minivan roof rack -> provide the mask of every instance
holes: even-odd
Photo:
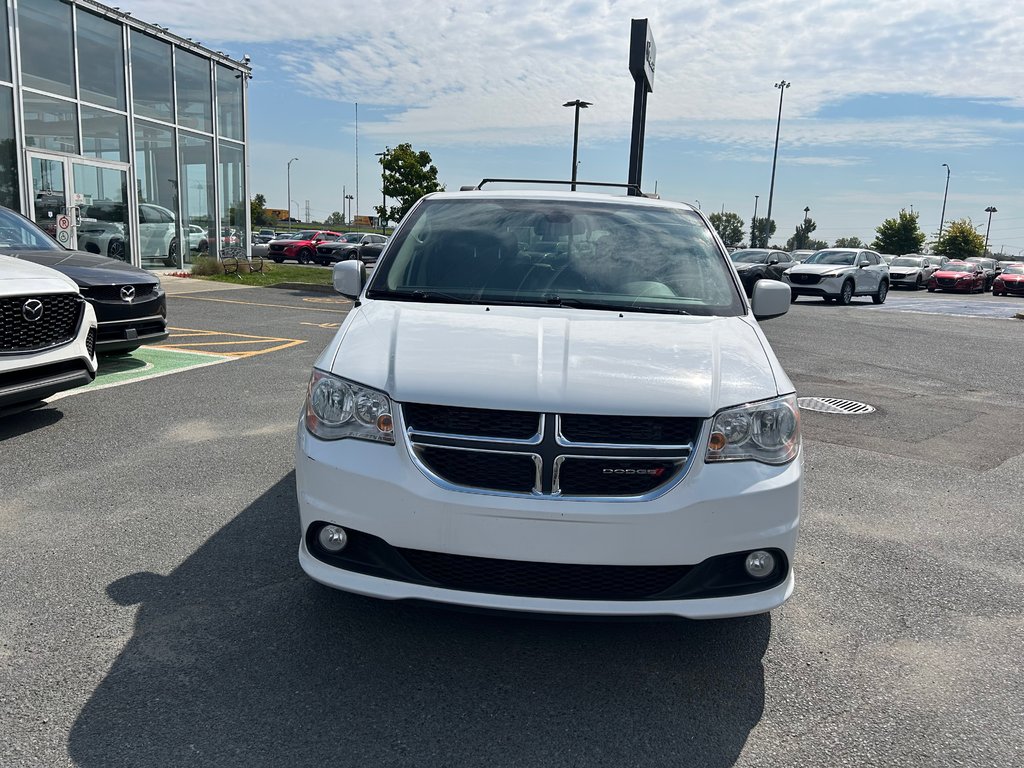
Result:
[[[646,197],[650,196],[642,192],[639,185],[631,183],[595,182],[563,180],[535,179],[500,178],[484,178],[477,186],[462,186],[459,191],[471,191],[480,190],[485,184],[494,183],[539,184],[556,185],[610,187],[625,188],[633,195]]]

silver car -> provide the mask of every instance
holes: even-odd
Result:
[[[890,288],[903,287],[919,290],[925,287],[933,273],[940,268],[941,262],[938,257],[906,255],[895,258],[889,265]]]
[[[793,302],[800,296],[813,296],[822,298],[827,302],[835,301],[846,306],[854,296],[870,295],[875,304],[884,303],[889,287],[889,267],[877,252],[855,248],[831,248],[818,251],[804,261],[783,273],[783,279],[790,285]]]

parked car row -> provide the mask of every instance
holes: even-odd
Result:
[[[68,251],[32,222],[12,210],[0,206],[0,406],[40,399],[62,390],[88,383],[96,374],[96,353],[125,353],[145,344],[167,339],[166,298],[158,276],[112,257],[81,251]]]
[[[375,262],[383,246],[387,241],[387,237],[377,234],[356,232],[344,233],[322,230],[303,230],[268,241],[266,256],[278,264],[288,260],[294,260],[301,264],[315,263],[327,266],[339,262],[358,258],[367,263]]]

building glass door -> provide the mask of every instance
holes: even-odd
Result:
[[[69,190],[66,161],[61,158],[30,154],[32,194],[33,194],[32,217],[36,224],[56,240],[58,218],[70,210]],[[76,248],[75,230],[72,226],[70,239],[62,244],[70,248]]]
[[[72,200],[78,205],[80,220],[78,231],[78,249],[121,260],[131,263],[130,208],[128,201],[127,170],[110,164],[88,161],[83,162],[76,159],[72,163]]]
[[[81,250],[132,263],[132,220],[128,198],[128,165],[86,159],[29,153],[32,178],[33,200],[32,217],[41,228],[70,250]],[[67,213],[71,229],[58,233],[58,221]]]

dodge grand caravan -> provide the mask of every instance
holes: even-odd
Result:
[[[760,281],[748,301],[724,247],[700,212],[687,205],[633,195],[477,190],[426,195],[404,218],[371,278],[359,260],[334,266],[334,286],[356,302],[335,337],[315,363],[298,427],[296,462],[301,531],[298,560],[308,576],[328,586],[377,598],[431,601],[487,609],[607,616],[652,615],[713,618],[766,612],[784,603],[794,588],[793,561],[801,505],[802,458],[796,393],[756,321],[787,312],[791,288],[782,282]]]

